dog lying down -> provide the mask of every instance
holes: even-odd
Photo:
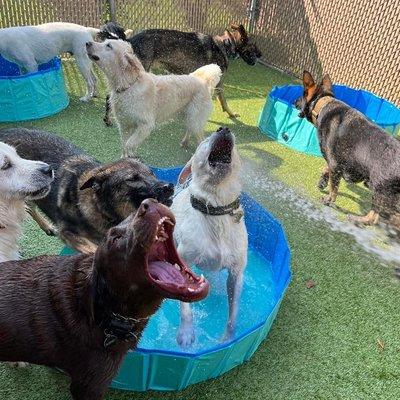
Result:
[[[183,114],[186,125],[186,133],[181,143],[182,147],[187,147],[191,136],[196,136],[199,142],[202,139],[205,125],[212,111],[212,102],[211,95],[219,81],[222,73],[219,65],[211,64],[200,68],[189,75],[156,75],[146,72],[129,43],[121,40],[107,40],[102,43],[88,42],[86,45],[89,58],[95,62],[106,75],[111,94],[110,102],[118,124],[122,141],[124,155],[134,155],[139,145],[150,135],[157,124],[169,121],[179,113]]]
[[[190,265],[196,265],[205,270],[217,271],[224,268],[228,269],[227,289],[229,308],[229,316],[223,340],[229,340],[234,334],[242,286],[243,274],[247,261],[248,236],[243,217],[243,210],[240,204],[241,183],[240,178],[241,161],[235,146],[235,138],[228,128],[219,128],[216,132],[202,142],[191,159],[182,171],[180,177],[180,182],[184,182],[189,174],[193,174],[189,186],[177,193],[172,206],[176,219],[175,238],[179,254]],[[178,343],[184,347],[190,346],[195,339],[192,314],[189,304],[181,302],[181,324],[177,338]]]
[[[63,22],[53,22],[34,26],[23,26],[0,29],[0,54],[8,60],[17,64],[30,73],[38,71],[38,64],[45,63],[62,53],[72,53],[79,69],[87,84],[87,93],[80,101],[89,101],[96,93],[96,79],[92,69],[92,64],[86,53],[85,43],[96,38],[100,31],[99,29]]]
[[[24,261],[7,262],[0,265],[0,361],[24,361],[61,369],[71,376],[70,390],[74,400],[101,400],[127,351],[135,348],[150,317],[158,309],[164,297],[189,302],[201,300],[208,294],[209,283],[203,278],[197,277],[185,264],[178,255],[173,241],[174,217],[169,209],[151,198],[143,201],[136,213],[108,231],[106,238],[99,246],[95,254],[66,256],[42,256]]]
[[[108,164],[102,164],[69,142],[53,134],[42,131],[19,128],[7,128],[0,131],[0,140],[16,147],[19,155],[28,159],[39,160],[47,163],[55,170],[55,181],[49,194],[44,198],[34,202],[50,219],[57,227],[59,236],[67,245],[80,252],[94,252],[108,230],[119,223],[138,208],[142,201],[147,198],[154,198],[168,206],[172,204],[173,185],[157,179],[149,167],[133,158],[123,158]],[[56,234],[55,230],[35,208],[31,208],[32,216],[43,230],[49,234]]]
[[[53,180],[53,171],[48,164],[38,161],[33,161],[21,158],[16,152],[14,148],[4,143],[0,143],[0,262],[19,259],[17,242],[21,234],[21,225],[25,217],[25,202],[31,200],[36,200],[45,196],[49,193],[51,184]]]

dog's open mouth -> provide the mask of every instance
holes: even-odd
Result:
[[[27,200],[35,200],[40,199],[46,196],[49,192],[51,188],[51,186],[49,185],[42,187],[42,188],[32,192],[26,192],[25,196]]]
[[[167,216],[162,216],[158,222],[157,231],[150,249],[148,257],[148,265],[147,272],[152,283],[166,297],[187,302],[192,302],[200,300],[207,296],[209,289],[209,284],[202,274],[200,277],[193,273],[180,257],[177,252],[173,239],[174,222]]]
[[[97,55],[93,54],[92,54],[88,52],[88,54],[87,52],[89,58],[93,61],[99,61],[99,57]]]
[[[227,133],[224,132],[217,135],[213,141],[211,146],[211,150],[209,154],[208,161],[210,166],[214,167],[221,164],[230,164],[232,160],[232,152],[234,144],[234,139],[232,134],[228,130]]]

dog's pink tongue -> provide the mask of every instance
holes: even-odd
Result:
[[[182,273],[178,270],[171,264],[167,262],[163,261],[153,261],[149,263],[148,270],[154,280],[155,279],[161,281],[165,283],[184,284],[186,283]]]

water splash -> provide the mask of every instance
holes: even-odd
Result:
[[[255,162],[245,157],[244,162],[243,180],[245,183],[245,190],[251,191],[255,188],[264,195],[271,197],[280,202],[285,201],[285,207],[289,207],[290,210],[301,217],[322,223],[327,223],[333,231],[341,232],[352,236],[358,244],[366,251],[377,255],[383,260],[387,262],[396,262],[400,264],[400,244],[387,235],[387,231],[380,226],[376,227],[360,227],[348,221],[343,221],[339,219],[340,213],[335,209],[321,205],[307,199],[293,189],[286,186],[269,175],[262,169],[257,166]]]

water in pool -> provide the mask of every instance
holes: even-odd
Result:
[[[206,299],[193,305],[196,340],[193,346],[185,350],[179,347],[176,341],[176,337],[179,324],[179,301],[166,300],[158,311],[151,319],[138,346],[143,349],[152,349],[185,352],[193,353],[218,346],[226,325],[228,308],[227,303],[226,286],[227,270],[216,273],[204,273],[211,285],[210,293]],[[248,262],[245,272],[243,289],[239,312],[236,336],[241,335],[265,320],[270,313],[276,302],[276,292],[272,277],[271,264],[260,254],[250,249],[248,255]],[[195,267],[194,271],[199,272]]]

